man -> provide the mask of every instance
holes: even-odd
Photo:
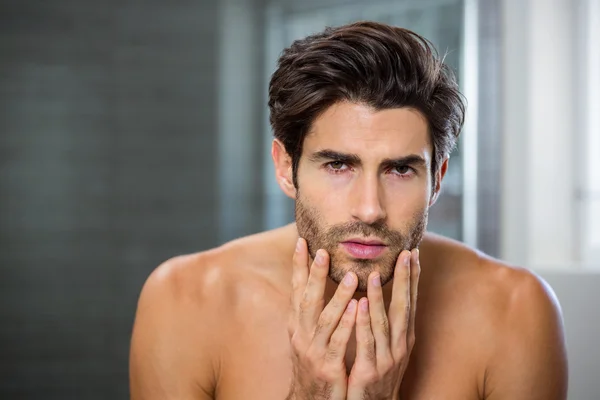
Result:
[[[271,148],[278,182],[283,191],[296,201],[296,224],[243,238],[209,251],[177,257],[164,263],[151,274],[140,295],[131,347],[130,374],[132,399],[412,399],[558,400],[566,398],[567,370],[560,308],[550,288],[532,273],[502,263],[454,241],[425,232],[429,207],[435,202],[464,118],[464,105],[454,79],[427,41],[410,31],[370,22],[362,22],[328,30],[298,41],[284,51],[270,84],[269,104],[275,139]]]

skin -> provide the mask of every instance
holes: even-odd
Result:
[[[149,276],[140,296],[131,344],[130,377],[132,399],[292,399],[315,398],[344,399],[423,399],[566,400],[567,366],[560,309],[555,296],[543,280],[528,271],[494,260],[460,243],[426,232],[417,247],[394,254],[392,267],[381,258],[358,269],[341,247],[331,247],[318,262],[316,250],[299,237],[303,227],[292,225],[242,238],[206,252],[176,257],[163,263]],[[291,159],[276,140],[272,151],[278,182],[285,193],[319,214],[319,232],[354,220],[369,225],[381,220],[393,232],[408,233],[415,215],[423,215],[435,201],[447,166],[447,159],[436,173],[437,181],[429,174],[432,154],[425,119],[415,110],[397,109],[376,112],[362,105],[343,103],[332,106],[316,120],[304,143],[298,174],[298,189],[292,183]],[[313,160],[310,155],[325,149],[358,155],[359,161],[339,175],[323,167],[329,160]],[[402,157],[415,153],[426,162],[414,166],[414,175],[399,177],[397,171],[382,167],[385,159]],[[351,284],[341,283],[348,272]],[[361,285],[367,292],[354,290]],[[383,286],[376,285],[378,276]]]

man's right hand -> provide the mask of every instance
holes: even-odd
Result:
[[[293,353],[294,373],[292,385],[288,399],[300,400],[315,399],[341,400],[346,398],[347,384],[345,361],[346,348],[356,320],[357,302],[352,297],[357,287],[358,280],[354,273],[349,272],[339,286],[330,302],[325,306],[324,296],[329,267],[329,256],[325,250],[319,249],[309,271],[309,255],[306,241],[299,238],[293,259],[292,294],[292,310],[288,326]]]

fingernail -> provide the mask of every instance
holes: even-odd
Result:
[[[361,298],[360,303],[360,309],[363,311],[368,311],[368,299],[366,298]]]
[[[296,248],[296,252],[299,252],[301,247],[301,239],[300,237],[297,241]]]
[[[345,276],[343,281],[346,286],[351,286],[353,282],[353,277],[351,273],[349,272],[347,272]]]
[[[320,264],[323,262],[324,256],[322,251],[320,250],[318,250],[316,254],[315,261]]]
[[[346,310],[346,311],[351,312],[353,311],[356,305],[356,302],[353,298],[348,304]]]
[[[415,251],[416,257],[418,261],[419,258],[420,252],[418,248],[416,248]]]
[[[381,282],[380,275],[378,274],[372,278],[372,282],[375,287],[377,287],[381,286]]]

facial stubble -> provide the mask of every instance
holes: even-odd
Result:
[[[407,223],[402,231],[391,230],[383,220],[370,224],[357,220],[330,226],[326,226],[320,221],[324,221],[319,212],[302,201],[298,192],[295,205],[295,214],[296,224],[299,235],[307,241],[309,252],[314,260],[317,250],[322,249],[326,250],[330,257],[329,277],[337,284],[341,282],[347,271],[354,271],[358,278],[357,292],[366,292],[368,276],[374,270],[379,270],[382,286],[392,279],[399,254],[405,249],[412,250],[418,246],[423,236],[427,223],[427,208],[413,215],[412,219]],[[379,259],[365,259],[351,258],[342,252],[339,247],[340,243],[354,237],[376,237],[381,240],[387,245],[387,249]]]

